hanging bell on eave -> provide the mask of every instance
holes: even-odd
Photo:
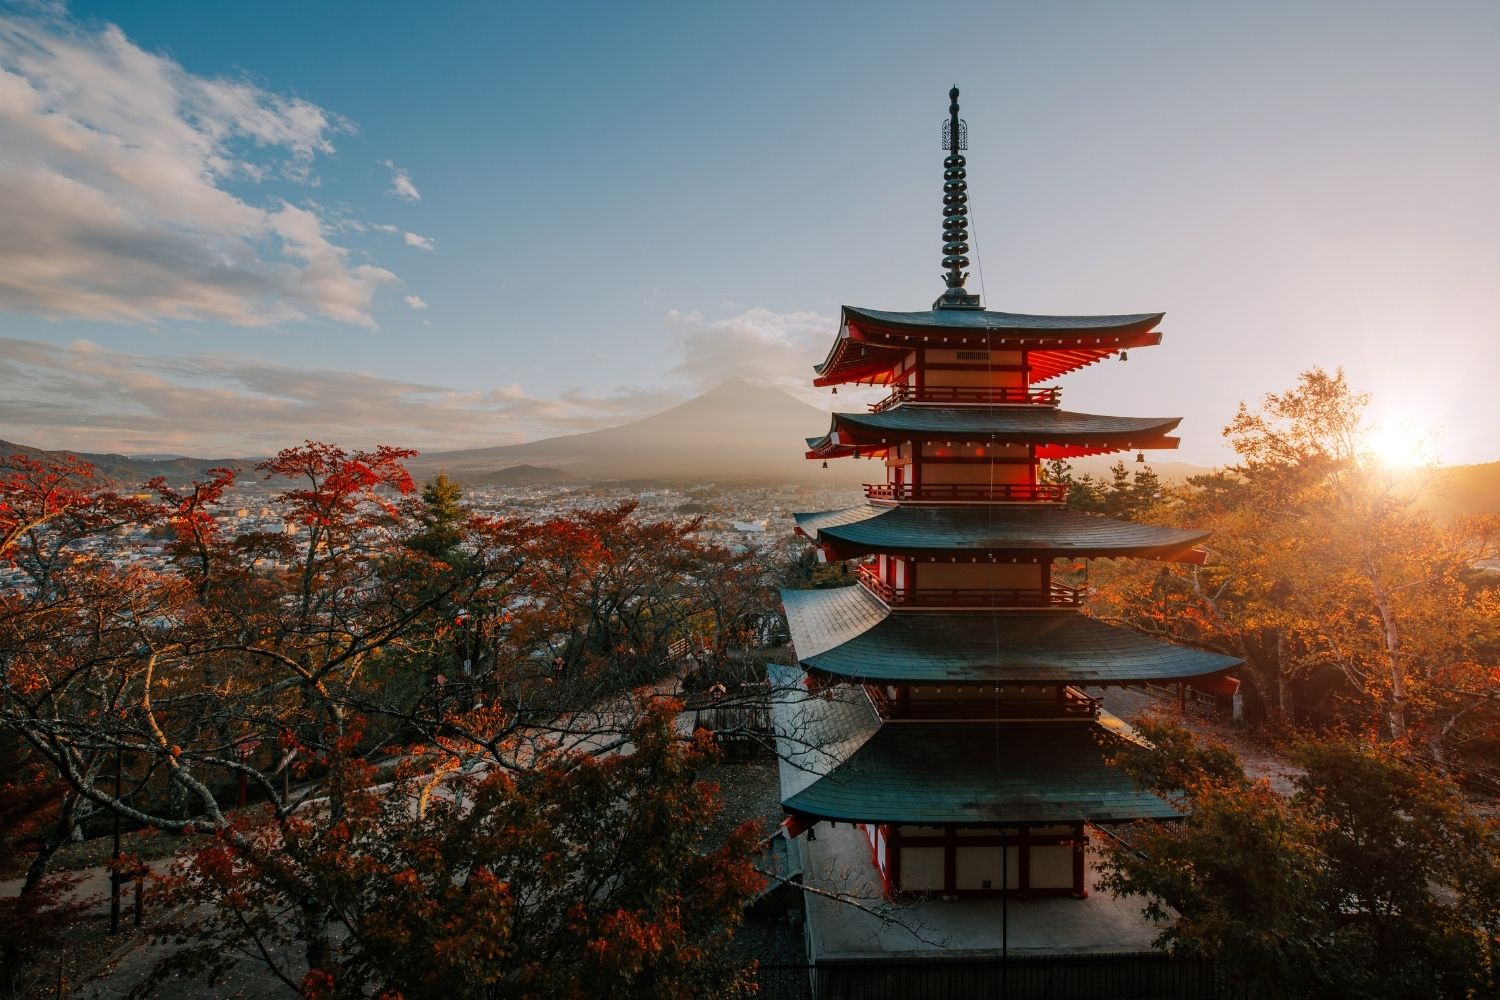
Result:
[[[830,468],[826,459],[822,461],[822,468],[825,469]]]
[[[1122,362],[1128,361],[1128,350],[1122,350],[1118,359]]]
[[[1138,452],[1135,461],[1138,463],[1144,463],[1146,460],[1143,452]]]

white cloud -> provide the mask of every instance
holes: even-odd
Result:
[[[808,389],[813,365],[825,357],[837,319],[810,311],[778,312],[762,308],[750,308],[730,317],[710,321],[695,311],[670,310],[666,316],[667,325],[679,332],[682,359],[670,372],[694,392],[702,392],[734,377],[770,383],[813,400],[822,400]]]
[[[515,383],[473,392],[340,370],[295,368],[252,358],[207,354],[168,359],[114,352],[83,340],[64,347],[0,336],[0,423],[6,438],[41,447],[131,453],[175,451],[203,456],[264,453],[310,436],[360,447],[380,442],[435,449],[500,444],[615,425],[664,410],[731,378],[747,378],[779,386],[826,408],[832,402],[858,406],[859,398],[808,390],[809,365],[822,358],[834,320],[814,313],[751,309],[730,318],[709,320],[696,313],[673,311],[666,318],[681,334],[682,359],[662,385],[595,390],[569,389],[550,397],[535,396]],[[408,295],[406,304],[417,311],[426,306],[420,296]]]
[[[407,246],[413,247],[428,251],[435,250],[435,244],[433,240],[415,233],[408,231],[404,233],[404,241]]]
[[[392,171],[391,183],[387,193],[402,200],[409,201],[421,201],[421,195],[405,169],[398,167],[389,159],[380,162]]]
[[[312,316],[373,327],[372,307],[378,290],[398,280],[384,268],[351,261],[349,251],[329,239],[333,228],[316,204],[294,205],[268,195],[260,204],[229,191],[228,184],[272,179],[315,186],[314,160],[333,151],[333,137],[353,130],[347,121],[303,99],[274,94],[243,80],[193,76],[170,58],[144,51],[111,24],[95,31],[42,12],[33,17],[0,14],[0,308],[53,316],[120,322],[205,319],[253,326]]]
[[[134,453],[172,451],[209,457],[266,453],[309,437],[360,447],[385,443],[429,449],[500,444],[611,425],[671,406],[681,398],[673,392],[629,389],[601,395],[572,390],[554,398],[537,398],[515,383],[481,391],[466,391],[352,371],[295,368],[252,358],[219,354],[156,358],[110,350],[85,340],[64,346],[0,336],[0,423],[7,439],[47,448]]]

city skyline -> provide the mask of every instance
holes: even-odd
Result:
[[[259,454],[306,436],[431,448],[501,444],[618,424],[664,409],[740,373],[795,390],[822,354],[843,302],[921,309],[940,291],[940,125],[947,86],[963,87],[978,252],[971,285],[993,310],[1074,313],[1165,310],[1165,352],[1136,352],[1128,381],[1091,369],[1066,379],[1072,409],[1147,413],[1159,397],[1183,417],[1181,450],[1159,457],[1210,466],[1230,460],[1218,434],[1238,402],[1290,387],[1303,368],[1344,366],[1353,385],[1371,391],[1391,449],[1409,448],[1397,426],[1438,432],[1430,456],[1453,464],[1500,460],[1484,423],[1468,416],[1500,360],[1500,323],[1488,309],[1486,278],[1500,270],[1500,130],[1484,103],[1499,85],[1500,10],[1480,4],[1272,7],[1076,4],[1039,10],[960,6],[942,15],[885,7],[715,11],[700,8],[422,11],[395,6],[227,9],[107,3],[0,5],[0,318],[0,436],[41,447],[130,453]]]

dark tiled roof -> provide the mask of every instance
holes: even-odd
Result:
[[[982,407],[903,406],[877,413],[833,413],[829,435],[810,445],[815,449],[827,441],[834,429],[852,430],[867,439],[912,440],[948,437],[953,440],[1040,443],[1147,443],[1173,430],[1182,420],[1176,417],[1118,417],[1069,412],[1042,406]]]
[[[1161,321],[1165,313],[1076,316],[1063,316],[1020,314],[988,310],[943,309],[907,312],[885,311],[844,305],[843,311],[847,317],[869,320],[879,325],[924,330],[949,329],[955,330],[1004,332],[1018,334],[1075,332],[1093,334],[1104,332],[1147,330]]]
[[[837,685],[813,695],[803,684],[806,674],[799,668],[773,664],[768,667],[768,676],[771,681],[781,789],[784,797],[795,794],[842,764],[880,728],[880,718],[862,687],[851,685]]]
[[[1126,348],[1150,346],[1160,342],[1162,333],[1153,329],[1164,315],[1160,313],[1101,316],[1042,316],[979,310],[930,310],[919,312],[892,312],[845,306],[839,334],[826,359],[815,367],[819,386],[865,380],[880,381],[914,345],[1031,350],[1032,380],[1047,380],[1093,363]],[[852,339],[851,328],[858,329],[858,340]]]
[[[1113,822],[1144,818],[1173,819],[1180,814],[1160,798],[1136,788],[1127,774],[1105,762],[1106,749],[1119,739],[1093,723],[996,726],[991,724],[887,724],[862,745],[845,763],[782,802],[786,811],[826,820],[923,824],[985,824]]]
[[[1009,683],[1062,683],[1093,685],[1146,681],[1176,681],[1229,670],[1243,661],[1220,654],[1169,644],[1072,612],[891,612],[862,586],[822,590],[786,590],[781,593],[799,662],[810,669],[858,681],[923,683],[972,681]]]
[[[1179,554],[1208,537],[1208,533],[1137,524],[1074,510],[1055,504],[940,507],[883,506],[865,503],[837,510],[794,515],[798,527],[817,542],[833,544],[842,554],[900,552],[924,554],[973,553],[1015,553],[1093,557],[1131,556],[1149,557]]]

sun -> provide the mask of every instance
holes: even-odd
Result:
[[[1392,414],[1371,423],[1364,436],[1365,450],[1374,461],[1393,469],[1409,469],[1430,464],[1434,461],[1433,445],[1437,435],[1435,429],[1418,418],[1408,415]]]

